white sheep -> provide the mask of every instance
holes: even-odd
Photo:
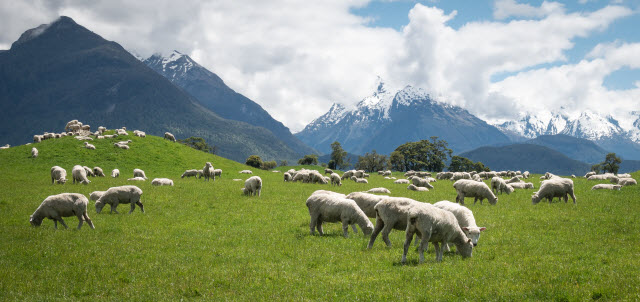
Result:
[[[342,176],[341,179],[350,179],[353,175],[354,177],[354,175],[356,171],[354,170],[348,170],[350,171],[346,171]]]
[[[154,186],[173,186],[174,184],[172,180],[167,178],[156,178],[152,180],[151,184]]]
[[[424,263],[424,251],[427,250],[429,241],[435,244],[436,261],[441,262],[445,245],[450,242],[455,244],[458,252],[465,258],[472,256],[473,245],[471,240],[464,233],[459,225],[457,220],[453,213],[436,207],[430,204],[422,203],[411,208],[407,217],[407,224],[403,255],[401,262],[405,264],[408,250],[414,234],[420,235],[421,241],[418,250],[420,263]]]
[[[596,184],[590,189],[593,190],[605,189],[608,190],[621,190],[622,185],[606,184]]]
[[[33,143],[40,143],[42,141],[43,137],[44,136],[38,135],[34,135],[33,139]]]
[[[194,169],[188,169],[190,170],[186,170],[181,176],[181,178],[190,177],[197,177],[198,175],[198,170]]]
[[[419,187],[413,184],[410,184],[407,188],[408,190],[417,191],[425,192],[429,191],[429,189],[425,187]]]
[[[399,180],[395,180],[394,183],[395,184],[408,184],[410,183],[409,180],[405,179],[397,179]]]
[[[54,228],[57,228],[57,224],[58,220],[65,228],[68,228],[62,217],[76,216],[80,220],[77,229],[80,229],[85,220],[93,230],[95,228],[87,213],[88,200],[84,195],[75,193],[63,193],[61,194],[48,196],[40,205],[30,217],[30,223],[34,226],[40,226],[44,218],[48,218],[54,220]]]
[[[330,177],[331,181],[331,185],[335,185],[340,186],[342,185],[341,180],[341,179],[340,175],[334,172],[335,173],[331,173]]]
[[[631,178],[622,178],[618,180],[618,184],[622,186],[624,186],[637,185],[637,181],[635,179]]]
[[[76,182],[84,184],[89,184],[91,181],[88,180],[87,176],[87,172],[84,167],[83,167],[79,165],[75,165],[72,169],[72,173],[73,183],[75,184]]]
[[[589,178],[591,176],[596,175],[596,172],[592,171],[589,172],[584,175],[584,178]]]
[[[505,182],[505,180],[500,177],[493,177],[491,180],[491,189],[496,195],[499,191],[502,195],[503,192],[508,194],[506,195],[508,195],[514,191],[514,188]]]
[[[352,192],[345,197],[348,199],[354,200],[360,209],[369,217],[374,218],[376,217],[375,206],[382,200],[389,196],[370,194],[372,193],[360,192]]]
[[[37,158],[39,154],[38,149],[34,147],[33,147],[31,151],[31,157],[33,158]]]
[[[480,238],[481,232],[487,229],[484,227],[478,227],[477,225],[472,211],[466,207],[446,200],[435,203],[434,206],[436,207],[453,213],[457,220],[459,225],[467,237],[471,240],[474,247],[477,246],[479,238]],[[447,251],[449,246],[446,246]]]
[[[107,191],[95,191],[90,194],[90,198],[92,201],[96,201]]]
[[[117,147],[121,149],[128,150],[131,148],[128,145],[124,144],[122,144],[114,143],[114,147]]]
[[[456,201],[463,205],[464,205],[464,197],[474,197],[474,205],[479,198],[481,203],[485,198],[489,200],[490,204],[494,205],[497,203],[498,199],[493,193],[489,187],[483,182],[477,182],[472,180],[462,179],[455,182],[453,186],[456,190],[457,194]]]
[[[131,204],[129,215],[133,212],[135,208],[135,204],[139,206],[141,211],[144,213],[144,207],[140,199],[143,192],[140,188],[132,185],[124,185],[126,186],[113,187],[108,189],[95,203],[96,211],[99,214],[105,205],[108,204],[110,205],[111,213],[118,213],[116,209],[119,204]]]
[[[238,172],[241,174],[252,174],[254,173],[250,170],[243,170]]]
[[[132,177],[134,178],[129,178],[126,180],[131,181],[146,181],[146,179],[142,177]]]
[[[67,174],[66,170],[58,166],[53,166],[51,169],[51,178],[52,184],[56,183],[61,184],[65,184],[67,180],[66,178]]]
[[[90,150],[94,150],[97,148],[93,145],[88,143],[89,142],[84,142],[85,149],[86,148]]]
[[[358,178],[354,181],[357,183],[368,183],[368,180],[364,178]]]
[[[137,169],[137,168],[133,170],[133,176],[136,177],[140,177],[144,179],[145,181],[147,178],[144,171],[140,169]]]
[[[554,178],[542,182],[539,191],[535,192],[532,198],[532,202],[535,206],[541,199],[546,198],[551,202],[554,197],[558,197],[560,198],[564,197],[565,203],[567,202],[569,195],[573,200],[574,204],[576,204],[576,197],[574,193],[574,185],[572,179],[558,178]]]
[[[454,172],[452,176],[450,178],[451,181],[456,181],[462,179],[471,179],[471,175],[467,172]]]
[[[408,213],[410,209],[420,203],[419,202],[409,198],[395,197],[386,197],[386,196],[375,205],[374,209],[376,213],[376,223],[368,245],[368,249],[372,248],[378,234],[382,231],[382,237],[387,246],[392,246],[388,236],[392,229],[401,230],[406,230]]]
[[[530,172],[528,171],[526,171],[522,173],[523,177],[523,178],[528,179],[530,175]]]
[[[617,174],[616,176],[619,178],[632,178],[632,176],[631,175],[627,173],[622,173],[624,174]]]
[[[324,173],[325,175],[327,174],[331,174],[335,172],[331,169],[327,168],[324,169]]]
[[[282,174],[284,175],[283,176],[284,182],[290,182],[292,181],[292,177],[290,173],[286,172]]]
[[[507,184],[523,182],[525,182],[517,176],[514,176],[510,179],[505,181],[506,185]]]
[[[94,167],[93,170],[94,175],[97,177],[105,177],[105,175],[103,171],[100,167]]]
[[[414,186],[415,185],[417,187],[424,187],[429,189],[433,189],[434,188],[433,185],[431,185],[427,179],[424,179],[417,176],[414,176],[411,180]]]
[[[120,172],[119,169],[113,169],[111,173],[111,177],[114,178],[116,178],[120,176]]]
[[[348,226],[351,225],[354,233],[357,233],[357,229],[354,224],[358,224],[365,235],[371,234],[373,225],[362,210],[358,206],[355,201],[335,194],[313,194],[307,199],[306,204],[308,208],[310,216],[310,232],[312,236],[317,228],[319,235],[324,235],[322,224],[325,222],[342,222],[344,237],[348,237]]]
[[[107,130],[106,127],[100,126],[98,127],[98,131],[101,135]]]
[[[354,176],[356,176],[356,178],[364,178],[365,171],[363,170],[357,170],[354,172]]]
[[[516,183],[508,184],[514,189],[534,189],[534,185],[533,183],[529,183],[522,182],[518,183]]]
[[[205,166],[203,169],[203,175],[206,181],[209,181],[210,178],[214,180],[215,181],[214,167],[213,167],[211,162],[206,162]]]
[[[174,135],[168,132],[165,132],[164,137],[164,138],[169,140],[173,142],[176,142],[176,139]]]
[[[376,188],[372,188],[365,192],[370,193],[378,193],[389,194],[391,193],[390,190],[387,189],[383,187],[380,187]]]
[[[245,181],[245,188],[243,188],[243,191],[245,195],[253,196],[258,195],[256,196],[260,196],[262,187],[262,179],[258,176],[252,176]]]
[[[612,180],[610,179],[617,177],[613,174],[609,173],[604,173],[606,174],[592,175],[587,178],[587,180]]]
[[[84,170],[85,169],[87,176],[94,177],[95,177],[95,175],[93,171],[93,169],[92,169],[87,166],[83,166]]]
[[[223,171],[220,169],[214,169],[213,174],[214,172],[214,177],[221,177]],[[277,172],[276,170],[275,172]]]

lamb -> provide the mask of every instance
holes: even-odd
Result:
[[[221,177],[222,173],[222,170],[220,169],[214,169],[213,174],[214,172],[214,177]],[[278,171],[273,171],[276,172]]]
[[[107,191],[95,191],[90,194],[90,198],[92,201],[96,201]]]
[[[356,181],[356,183],[368,183],[367,179],[363,178],[358,178],[354,181]]]
[[[514,191],[513,187],[508,184],[500,177],[493,177],[491,180],[491,190],[497,194],[498,192],[503,193],[503,192],[508,194],[506,195],[508,195]]]
[[[97,148],[93,145],[88,143],[89,142],[84,142],[85,148],[92,150],[94,150]]]
[[[358,206],[354,200],[348,199],[338,195],[332,194],[313,194],[307,199],[306,204],[308,208],[310,216],[310,232],[312,236],[316,227],[320,235],[324,235],[322,227],[322,222],[342,222],[344,237],[348,237],[348,226],[351,225],[354,233],[357,233],[357,229],[354,224],[358,224],[365,236],[370,234],[373,229],[373,225],[366,215]]]
[[[587,179],[591,176],[596,175],[596,173],[597,172],[591,171],[589,172],[584,175],[584,178],[588,178]]]
[[[381,187],[377,188],[373,188],[368,190],[367,193],[378,193],[389,194],[391,193],[388,189]]]
[[[67,174],[66,170],[58,166],[53,166],[51,169],[51,178],[52,184],[56,183],[61,184],[65,184],[67,180],[66,178]]]
[[[620,178],[618,182],[619,185],[624,186],[637,185],[637,181],[635,179],[629,178]]]
[[[211,177],[215,182],[214,168],[211,162],[206,162],[205,166],[203,169],[203,175],[206,181],[210,181],[209,180]]]
[[[88,200],[84,195],[75,193],[63,193],[61,194],[48,196],[35,211],[30,217],[30,223],[34,226],[40,226],[44,218],[48,218],[54,220],[54,228],[57,229],[57,224],[58,220],[65,228],[69,228],[61,217],[67,217],[74,216],[78,217],[79,223],[77,229],[81,228],[85,220],[93,230],[95,228],[87,213],[87,208]]]
[[[38,148],[33,147],[31,151],[31,157],[33,158],[37,158],[39,154],[38,150],[36,149]]]
[[[87,177],[87,171],[83,167],[79,165],[75,165],[72,170],[72,172],[73,184],[77,183],[76,182],[84,184],[89,184],[90,182]]]
[[[288,182],[292,181],[291,173],[290,175],[288,172],[284,172],[286,173],[283,173],[284,182]]]
[[[434,187],[430,184],[428,180],[418,177],[413,177],[412,182],[416,187],[425,187],[429,189],[433,189]]]
[[[142,177],[135,177],[127,179],[129,181],[146,181],[146,179]]]
[[[147,178],[144,171],[140,169],[134,169],[133,172],[133,176],[136,177],[140,177],[144,179],[145,181]]]
[[[352,192],[345,197],[348,199],[354,200],[360,209],[364,212],[366,216],[373,218],[377,217],[374,207],[382,200],[389,196],[370,194],[372,193],[360,192]]]
[[[522,173],[523,177],[523,178],[528,179],[530,175],[530,172],[528,171],[526,171]]]
[[[534,193],[532,197],[532,202],[535,206],[541,199],[546,198],[550,201],[555,197],[564,197],[565,203],[566,203],[568,199],[567,195],[571,196],[573,200],[574,204],[576,204],[576,197],[574,193],[574,185],[572,179],[558,178],[547,180],[542,182],[539,191]]]
[[[262,187],[262,179],[258,176],[252,176],[245,181],[245,187],[243,191],[245,195],[254,196],[257,194],[257,196],[260,196]]]
[[[464,206],[464,197],[474,197],[474,204],[476,203],[479,198],[481,205],[484,198],[488,199],[491,205],[495,205],[497,203],[498,199],[493,193],[489,187],[483,182],[478,182],[471,180],[462,179],[457,181],[453,185],[457,192],[456,202],[458,202]]]
[[[238,172],[241,174],[252,174],[254,173],[250,170],[243,170]]]
[[[403,254],[401,262],[406,263],[406,256],[414,234],[418,234],[421,240],[418,250],[420,263],[424,263],[424,252],[428,247],[429,242],[434,243],[437,263],[442,261],[444,247],[449,241],[455,244],[459,253],[465,258],[471,257],[473,249],[472,240],[466,236],[459,225],[457,220],[453,213],[436,207],[430,204],[422,204],[416,205],[410,209],[407,218],[406,236]]]
[[[114,178],[116,178],[120,176],[120,172],[119,169],[113,169],[111,173],[111,177]]]
[[[407,226],[407,216],[411,208],[421,203],[410,198],[394,197],[385,197],[379,196],[382,198],[374,207],[376,214],[376,223],[368,245],[368,249],[372,248],[378,234],[382,231],[382,237],[387,246],[392,246],[388,236],[392,229],[401,230],[406,230]]]
[[[505,181],[506,184],[510,184],[514,183],[525,182],[519,178],[520,177],[515,176],[510,179]]]
[[[341,179],[340,175],[334,172],[335,173],[331,173],[330,177],[331,181],[331,185],[335,185],[340,186],[342,185],[341,180]]]
[[[129,215],[133,212],[135,208],[135,204],[139,206],[141,211],[144,213],[144,207],[140,199],[143,192],[140,188],[132,185],[124,185],[126,186],[113,187],[108,189],[95,203],[96,211],[99,214],[105,205],[108,204],[110,205],[111,213],[118,213],[116,209],[119,204],[131,204]]]
[[[590,189],[593,190],[605,189],[610,190],[621,190],[622,185],[606,184],[596,184]]]
[[[173,142],[176,142],[176,139],[174,135],[168,132],[165,132],[164,137],[164,138],[169,140]]]
[[[198,170],[194,169],[189,169],[191,170],[186,170],[181,176],[181,178],[187,177],[197,177],[198,175]]]
[[[92,169],[87,166],[83,166],[84,170],[85,169],[87,176],[94,177],[95,177],[95,174],[93,173],[93,169]]]
[[[534,187],[533,183],[529,183],[522,182],[518,183],[516,183],[508,184],[514,189],[534,189]]]
[[[121,149],[128,150],[131,148],[128,145],[124,144],[122,144],[114,143],[114,147],[117,147]]]
[[[481,232],[487,229],[484,227],[477,227],[474,216],[472,211],[466,207],[446,200],[435,203],[434,206],[436,207],[453,213],[457,220],[459,225],[465,234],[471,241],[474,247],[477,246],[478,242]]]
[[[334,173],[332,169],[325,168],[324,171],[325,176],[326,174],[330,174]]]
[[[405,179],[397,179],[399,180],[395,180],[394,183],[397,184],[409,184],[409,180]]]
[[[420,191],[424,192],[429,191],[429,189],[425,187],[418,187],[413,184],[411,184],[406,188],[409,190],[416,191]]]
[[[94,175],[97,177],[105,177],[105,175],[103,171],[100,167],[94,167],[93,170]]]
[[[156,178],[152,180],[151,184],[154,186],[172,186],[174,185],[172,180],[167,178]]]

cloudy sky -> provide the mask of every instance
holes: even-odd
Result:
[[[232,88],[257,102],[294,132],[300,131],[307,123],[327,111],[333,101],[351,106],[372,93],[377,75],[396,88],[411,85],[424,88],[439,100],[462,106],[482,118],[495,122],[517,118],[520,112],[563,109],[571,115],[586,110],[615,115],[627,128],[632,121],[628,113],[640,110],[640,8],[640,0],[604,0],[544,1],[498,0],[491,1],[443,0],[412,1],[408,0],[249,0],[179,1],[169,0],[147,1],[110,0],[21,0],[0,2],[0,49],[8,49],[21,33],[40,24],[49,23],[61,15],[67,16],[105,38],[120,43],[127,49],[145,57],[157,52],[167,54],[174,49],[187,54],[218,75]]]

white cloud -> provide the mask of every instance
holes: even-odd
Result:
[[[496,0],[494,6],[493,16],[499,20],[511,17],[540,18],[553,14],[560,14],[564,13],[564,8],[563,4],[556,2],[550,2],[544,1],[539,8],[528,4],[521,4],[516,2],[516,0]]]

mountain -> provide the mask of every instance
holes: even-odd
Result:
[[[532,173],[541,173],[550,172],[559,175],[583,175],[590,170],[591,165],[572,159],[561,153],[548,147],[534,144],[513,144],[508,146],[496,147],[481,147],[461,154],[459,155],[470,159],[474,161],[479,161],[496,171],[507,170],[515,170],[528,171]]]
[[[194,97],[205,107],[223,118],[233,120],[245,122],[252,125],[266,128],[300,155],[318,153],[306,145],[291,134],[290,130],[281,123],[273,118],[259,105],[241,94],[237,93],[226,85],[220,77],[200,65],[188,56],[177,51],[173,51],[168,57],[163,57],[157,53],[143,61],[148,66]]]
[[[108,41],[76,23],[69,17],[61,17],[52,23],[28,30],[12,45],[10,50],[0,53],[0,142],[15,145],[30,142],[34,134],[62,131],[67,121],[77,119],[96,128],[101,125],[110,128],[128,127],[161,136],[166,131],[174,133],[178,139],[193,136],[201,136],[209,143],[218,147],[218,155],[243,162],[249,155],[256,154],[266,159],[298,159],[298,154],[266,129],[241,122],[226,120],[201,105],[197,100],[134,57],[115,42]]]
[[[314,120],[301,131],[295,135],[308,145],[326,153],[330,152],[330,144],[337,140],[347,152],[362,154],[374,150],[382,154],[389,154],[400,145],[408,142],[421,140],[436,136],[447,141],[455,153],[485,145],[510,142],[509,138],[494,127],[481,120],[462,108],[435,101],[423,89],[407,86],[400,90],[388,89],[385,83],[380,78],[373,94],[360,101],[354,109],[348,109],[340,104],[333,104],[328,112]]]
[[[636,160],[624,160],[620,165],[619,173],[629,173],[634,172],[640,170],[640,161]]]
[[[529,144],[534,144],[541,145],[560,152],[572,159],[592,164],[604,161],[606,154],[609,152],[595,144],[595,143],[589,140],[578,138],[563,134],[558,134],[556,135],[541,135],[534,139],[528,140],[524,143]]]
[[[342,169],[344,170],[353,169],[358,160],[359,155],[353,154],[348,152],[345,158],[346,161],[349,161],[350,164],[348,168]],[[326,154],[318,157],[318,162],[321,163],[328,163],[331,159],[331,152]]]

